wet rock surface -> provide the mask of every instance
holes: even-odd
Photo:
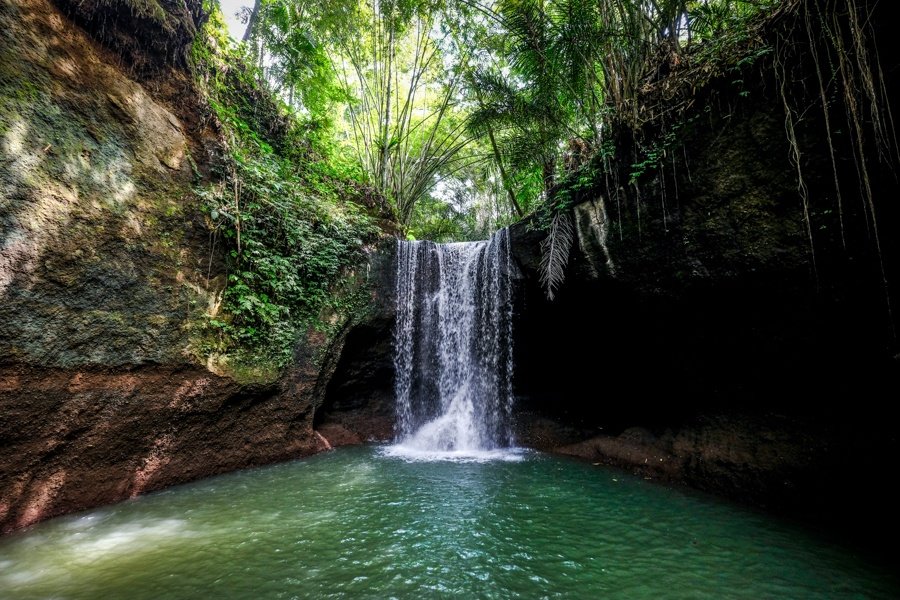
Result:
[[[4,533],[47,518],[114,502],[168,486],[219,473],[306,455],[325,449],[311,431],[312,408],[302,380],[264,387],[243,386],[196,367],[144,366],[127,369],[45,369],[20,366],[0,368],[0,439],[3,449],[0,459],[0,528]]]
[[[334,446],[370,442],[383,442],[393,439],[396,413],[393,386],[394,371],[392,338],[395,312],[396,243],[392,238],[382,242],[371,256],[367,275],[372,291],[371,303],[364,318],[348,327],[333,373],[326,388],[323,402],[316,412],[315,426]]]

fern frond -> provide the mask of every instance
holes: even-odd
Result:
[[[565,271],[574,237],[574,230],[571,217],[567,211],[557,213],[552,222],[549,234],[541,243],[541,284],[545,288],[548,299],[552,301],[556,291],[565,279]]]

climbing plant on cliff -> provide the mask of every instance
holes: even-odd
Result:
[[[360,259],[363,246],[376,232],[361,206],[352,201],[364,197],[362,185],[322,161],[297,117],[271,92],[250,57],[225,39],[217,11],[212,17],[194,46],[194,66],[208,97],[211,118],[219,129],[225,150],[218,181],[200,190],[213,231],[213,244],[224,244],[227,250],[228,272],[221,311],[211,315],[201,353],[230,357],[246,365],[271,369],[286,364],[298,339],[311,327],[328,328],[328,316],[346,312],[354,300],[341,283]]]

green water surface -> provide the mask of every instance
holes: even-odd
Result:
[[[0,598],[12,600],[37,598],[109,600],[332,598],[882,598],[898,597],[897,579],[849,552],[782,522],[700,495],[665,487],[579,462],[533,453],[488,462],[412,461],[384,455],[383,448],[365,447],[340,450],[300,461],[216,477],[83,514],[53,520],[0,540]]]

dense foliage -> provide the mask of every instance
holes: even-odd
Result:
[[[234,50],[255,66],[254,75],[277,93],[303,127],[308,151],[367,186],[386,204],[404,234],[441,241],[482,238],[495,229],[525,217],[550,233],[544,247],[544,279],[549,297],[562,280],[573,235],[567,209],[584,196],[583,190],[636,207],[638,236],[641,230],[641,188],[651,176],[664,195],[666,164],[675,169],[674,150],[682,144],[682,135],[700,115],[694,92],[712,80],[731,81],[740,97],[742,73],[762,59],[774,69],[785,107],[785,135],[791,149],[813,259],[815,238],[795,127],[808,112],[809,99],[792,98],[784,57],[793,50],[771,25],[804,16],[807,22],[787,25],[789,31],[809,30],[810,43],[803,51],[816,59],[817,85],[830,139],[835,112],[846,111],[845,123],[860,143],[854,154],[862,190],[868,188],[864,141],[873,133],[878,156],[889,154],[890,106],[884,106],[883,78],[867,53],[865,37],[872,26],[853,4],[818,0],[352,0],[257,0],[247,15],[248,33]],[[872,226],[879,255],[881,251],[874,202],[867,191],[866,219]],[[813,28],[826,35],[817,41]]]
[[[352,293],[342,288],[342,281],[359,261],[364,243],[376,234],[370,218],[354,200],[361,198],[365,190],[346,171],[321,159],[320,140],[310,135],[308,125],[267,89],[259,72],[241,47],[232,46],[225,35],[220,15],[215,10],[193,50],[193,61],[208,98],[211,111],[228,151],[218,183],[200,190],[218,243],[227,245],[228,271],[222,310],[210,319],[200,351],[204,355],[228,356],[233,365],[268,368],[281,366],[289,359],[297,338],[312,326],[327,327],[326,315],[340,313],[355,301]]]
[[[638,98],[643,89],[661,76],[661,66],[713,61],[749,36],[748,22],[783,3],[776,0],[503,0],[487,3],[463,0],[258,0],[248,19],[247,43],[256,63],[265,70],[267,79],[329,139],[334,157],[355,163],[362,175],[392,206],[396,220],[415,236],[443,239],[474,237],[511,222],[551,202],[556,181],[597,153],[610,129],[622,122],[636,129],[651,116]]]

